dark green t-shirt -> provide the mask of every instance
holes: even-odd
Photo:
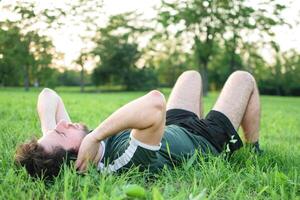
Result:
[[[131,130],[125,130],[105,140],[105,152],[101,162],[98,165],[99,170],[118,171],[118,170],[127,169],[133,166],[138,166],[142,169],[148,169],[155,172],[163,168],[164,166],[171,167],[179,165],[184,160],[189,158],[194,154],[196,150],[201,153],[206,154],[208,153],[217,154],[217,150],[202,136],[191,133],[185,129],[176,125],[170,125],[165,127],[164,135],[161,141],[161,147],[157,146],[153,146],[141,143],[130,135]]]

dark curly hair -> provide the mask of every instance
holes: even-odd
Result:
[[[37,141],[36,139],[32,139],[32,140],[26,143],[19,145],[17,148],[15,156],[15,163],[19,166],[24,166],[29,174],[33,177],[38,178],[43,178],[48,180],[52,180],[55,177],[59,175],[62,166],[64,162],[68,165],[77,158],[77,153],[74,149],[66,150],[60,147],[56,147],[51,153],[47,152]]]

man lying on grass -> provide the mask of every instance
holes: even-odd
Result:
[[[53,91],[49,89],[45,89],[39,94],[37,107],[43,135],[40,139],[31,141],[19,146],[16,153],[16,162],[26,168],[31,176],[42,176],[50,178],[58,175],[60,168],[64,161],[69,161],[76,158],[76,169],[82,172],[86,170],[88,163],[96,165],[99,170],[111,172],[127,169],[133,166],[138,166],[142,170],[147,169],[152,172],[160,171],[164,166],[173,167],[179,165],[183,160],[191,157],[196,150],[204,155],[210,153],[217,155],[224,151],[230,154],[243,146],[242,142],[237,132],[240,125],[243,129],[245,141],[251,144],[256,152],[260,151],[258,143],[260,120],[260,108],[259,95],[255,80],[251,74],[241,71],[234,72],[228,79],[213,109],[203,119],[203,110],[201,76],[197,71],[186,71],[178,79],[166,104],[163,94],[155,90],[143,96],[132,101],[118,109],[89,134],[87,129],[83,124],[72,123],[61,98]]]

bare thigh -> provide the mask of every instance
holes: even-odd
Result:
[[[226,115],[229,119],[233,125],[236,130],[238,129],[240,125],[244,115],[251,95],[254,89],[255,81],[251,74],[247,72],[241,71],[237,71],[230,75],[225,84],[218,99],[213,108],[213,110],[219,111]]]
[[[174,109],[182,109],[190,111],[194,113],[199,117],[201,118],[203,117],[202,100],[202,85],[201,78],[200,74],[196,71],[190,70],[192,71],[187,71],[181,74],[177,80],[175,85],[173,88],[167,103],[167,110]]]

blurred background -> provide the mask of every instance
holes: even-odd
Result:
[[[220,90],[229,74],[236,70],[246,70],[252,73],[258,81],[258,85],[262,94],[281,95],[300,95],[300,28],[299,21],[300,1],[272,0],[136,0],[119,1],[115,0],[35,0],[27,1],[1,0],[0,5],[0,87],[24,87],[25,91],[33,87],[47,87],[76,86],[81,92],[105,90],[146,90],[159,87],[171,87],[180,73],[189,69],[194,69],[201,73],[204,85],[204,93],[215,90]]]

